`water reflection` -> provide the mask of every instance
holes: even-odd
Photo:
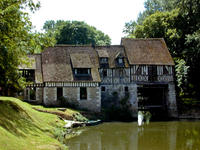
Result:
[[[68,145],[70,150],[200,150],[200,122],[189,122],[183,121],[185,122],[153,122],[146,126],[138,127],[137,123],[106,123],[96,126],[92,127],[84,128],[84,131],[80,135],[73,138],[69,140],[67,140],[66,145]]]

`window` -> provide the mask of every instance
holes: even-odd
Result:
[[[87,88],[85,87],[80,87],[80,100],[87,100]]]
[[[57,99],[61,98],[63,95],[63,89],[61,87],[57,87]]]
[[[127,86],[124,88],[125,92],[128,92],[129,90]]]
[[[74,75],[76,80],[90,80],[91,78],[91,68],[77,68],[75,69],[74,70]]]
[[[100,60],[101,65],[103,63],[108,63],[108,58],[106,57],[101,57]]]
[[[103,85],[101,88],[102,93],[103,92],[105,92],[105,87]]]
[[[108,58],[106,57],[101,57],[100,60],[100,67],[103,68],[108,68],[109,64],[108,66]]]
[[[124,64],[123,57],[118,57],[116,60],[117,66],[120,67],[124,67]]]
[[[91,69],[89,68],[78,68],[76,69],[75,70],[75,75],[90,75],[91,73]]]
[[[163,66],[163,75],[168,75],[169,73],[167,69],[167,66]]]
[[[119,58],[118,61],[119,64],[122,64],[123,63],[123,59],[121,58]]]
[[[103,77],[107,77],[107,70],[105,68],[103,71]]]

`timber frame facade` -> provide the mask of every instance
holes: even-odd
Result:
[[[29,67],[25,65],[21,65],[19,69],[22,71],[22,75],[27,78],[27,81],[33,81],[28,83],[24,92],[24,99],[28,101],[32,101],[49,106],[56,106],[61,104],[59,99],[63,96],[68,104],[73,104],[80,108],[96,112],[100,112],[102,107],[106,108],[112,105],[116,105],[115,100],[124,98],[128,94],[128,100],[131,106],[131,110],[134,117],[136,117],[139,109],[160,109],[166,111],[169,117],[177,117],[177,113],[176,98],[174,82],[174,62],[163,39],[135,39],[123,38],[121,41],[121,45],[101,46],[80,46],[58,45],[54,47],[46,48],[41,54],[29,55],[29,57],[31,64]],[[113,97],[113,93],[117,94],[117,99]]]

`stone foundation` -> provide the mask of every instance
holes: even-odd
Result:
[[[178,116],[177,107],[176,100],[175,85],[173,83],[169,83],[168,86],[168,98],[167,102],[168,112],[168,116],[172,118],[177,118]]]
[[[101,110],[101,97],[100,88],[98,87],[87,87],[87,99],[85,100],[80,100],[80,87],[63,87],[63,96],[66,100],[67,101],[63,103],[70,105],[73,105],[78,108],[96,112],[100,112]],[[57,87],[45,87],[44,90],[44,105],[49,106],[56,106],[60,105],[60,101],[57,98]]]
[[[59,104],[59,102],[57,100],[57,88],[55,87],[44,87],[44,89],[43,102],[45,106],[58,106]]]
[[[121,99],[124,99],[128,94],[128,101],[131,105],[130,110],[132,113],[132,115],[133,117],[137,117],[138,106],[137,99],[137,84],[118,84],[116,85],[101,85],[101,90],[103,86],[104,88],[105,86],[105,91],[101,91],[102,97],[102,107],[105,108],[109,108],[113,106],[118,107]],[[125,91],[125,88],[128,88],[128,91]]]
[[[42,104],[43,102],[43,88],[37,87],[36,90],[36,100],[38,104]]]

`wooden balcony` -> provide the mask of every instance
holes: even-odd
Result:
[[[155,76],[141,75],[132,75],[131,78],[132,81],[145,82],[168,82],[175,81],[173,79],[173,75],[159,75]]]

